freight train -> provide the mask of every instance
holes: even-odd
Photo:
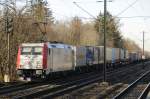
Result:
[[[83,71],[93,69],[101,69],[103,68],[104,48],[103,46],[74,46],[66,44],[60,43],[54,43],[47,42],[43,43],[24,43],[19,46],[17,58],[17,64],[16,68],[18,76],[24,79],[35,77],[40,77],[44,78],[53,73],[61,72],[74,71]],[[139,52],[130,52],[129,54],[128,50],[120,48],[112,48],[106,47],[106,51],[107,55],[106,56],[106,60],[107,68],[113,68],[126,64],[136,62],[141,60],[141,53]]]

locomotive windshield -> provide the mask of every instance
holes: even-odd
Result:
[[[42,53],[42,47],[22,47],[21,50],[21,54],[24,55],[41,55]]]
[[[22,55],[30,55],[32,51],[32,48],[30,47],[22,47],[21,52]]]
[[[33,52],[34,56],[36,54],[37,55],[41,55],[42,53],[42,47],[36,47],[32,49],[34,50]]]

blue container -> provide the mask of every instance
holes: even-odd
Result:
[[[86,49],[86,62],[88,65],[92,65],[94,60],[94,48],[90,46],[87,46]]]

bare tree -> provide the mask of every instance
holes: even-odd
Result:
[[[37,20],[34,20],[34,16],[33,18],[32,14],[26,12],[27,6],[24,6],[22,9],[18,10],[14,7],[13,9],[13,7],[9,9],[8,10],[8,16],[12,18],[13,18],[13,32],[14,33],[10,34],[10,59],[9,64],[10,62],[9,69],[9,73],[11,77],[12,80],[15,79],[16,69],[15,70],[16,64],[17,52],[19,44],[23,43],[24,42],[41,42],[41,38],[43,38],[43,33],[45,36],[48,30],[52,30],[51,28],[51,24],[53,23],[47,23],[52,21],[48,19],[46,25],[44,21],[42,24],[38,24],[38,27],[36,23],[37,23]],[[0,78],[3,78],[6,71],[7,57],[7,35],[5,31],[5,16],[1,16],[0,26],[1,24],[0,31],[0,45],[1,43],[0,49],[1,53],[0,54]],[[45,25],[47,26],[42,26]],[[5,15],[4,13],[3,15]]]
[[[77,45],[81,44],[80,43],[81,36],[82,30],[82,22],[76,15],[76,18],[75,16],[71,22],[71,26],[70,24],[71,30],[71,34],[72,44]]]

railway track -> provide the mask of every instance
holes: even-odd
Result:
[[[0,88],[0,95],[6,94],[12,92],[19,90],[24,90],[24,89],[33,87],[41,85],[39,84],[41,83],[28,82],[24,82],[26,83],[21,83],[12,85],[6,86]]]
[[[62,79],[58,78],[59,79],[53,79],[50,81],[45,81],[45,80],[38,82],[22,82],[18,83],[10,84],[9,85],[0,87],[0,96],[3,95],[7,94],[8,93],[18,93],[16,92],[20,91],[36,87],[36,88],[46,86],[48,85],[53,87],[55,84],[55,86],[60,85],[67,82],[67,80],[70,81],[74,80],[69,78]],[[86,76],[94,75],[95,73],[94,72],[90,72],[90,73],[81,74],[77,76],[74,76],[75,79],[80,79],[83,75],[83,77]]]
[[[89,99],[112,99],[112,97],[108,97],[108,95],[112,94],[112,92],[114,92],[119,89],[124,87],[124,89],[127,85],[128,84],[118,83],[119,82],[124,81],[122,82],[127,82],[127,80],[131,82],[131,79],[132,79],[132,82],[134,78],[132,78],[130,78],[131,74],[133,77],[141,76],[140,75],[145,72],[148,68],[147,68],[144,70],[138,71],[142,68],[139,66],[136,68],[130,68],[123,70],[122,70],[119,72],[115,74],[114,72],[112,75],[108,75],[107,77],[107,81],[110,82],[109,84],[105,83],[107,84],[96,83],[92,84],[76,90],[71,91],[70,93],[66,93],[65,95],[60,96],[57,98],[55,99],[67,99],[65,98],[73,99],[71,98],[76,99],[86,99],[84,98]]]
[[[149,81],[150,83],[150,77],[149,79],[150,73],[150,71],[149,71],[145,73],[131,84],[126,88],[114,97],[113,99],[142,99],[146,98],[150,84]]]
[[[0,88],[4,86],[5,86],[5,84],[1,83],[0,84]]]
[[[34,92],[34,93],[40,90],[45,90],[49,88],[50,89],[55,89],[53,88],[57,87],[55,88],[60,87],[64,85],[68,82],[70,81],[70,82],[74,80],[77,81],[78,79],[82,79],[91,75],[95,75],[95,73],[93,72],[89,73],[82,74],[76,77],[75,76],[73,80],[73,78],[59,79],[50,81],[37,83],[31,82],[19,84],[17,85],[7,86],[0,88],[0,98],[12,97],[10,98],[15,97],[20,95],[24,96],[22,95],[26,95]],[[100,73],[99,75],[101,75]]]
[[[57,96],[62,95],[62,94],[71,90],[74,90],[81,87],[85,86],[89,84],[100,80],[102,81],[103,77],[102,78],[102,73],[95,75],[93,74],[95,73],[87,73],[89,74],[84,74],[83,78],[80,77],[80,79],[75,79],[75,78],[69,81],[65,81],[61,79],[57,80],[59,81],[52,82],[55,84],[50,84],[50,82],[37,84],[30,85],[26,84],[25,86],[23,85],[19,85],[19,87],[15,87],[15,85],[12,89],[8,87],[7,90],[7,92],[5,88],[2,90],[0,89],[1,90],[0,94],[0,98],[42,98],[40,97],[44,98],[48,98]],[[136,68],[133,66],[129,67],[124,67],[117,69],[113,71],[108,72],[107,75],[110,75],[110,77],[115,75],[115,74],[127,71],[129,69]],[[87,79],[82,79],[84,78],[86,78]],[[139,66],[141,65],[139,64],[138,64]],[[92,75],[94,76],[89,76]],[[60,83],[61,82],[63,83]]]
[[[13,82],[6,83],[4,82],[0,82],[0,88],[8,87],[12,87],[11,86],[20,84],[21,83],[17,81],[13,81]]]
[[[26,99],[30,98],[41,97],[45,95],[46,93],[46,95],[50,95],[49,92],[54,95],[54,94],[58,93],[58,90],[60,93],[60,89],[64,89],[63,90],[67,88],[71,88],[71,86],[74,86],[82,82],[82,83],[87,81],[87,82],[91,79],[96,79],[97,77],[98,79],[96,80],[102,79],[102,76],[101,78],[98,78],[100,76],[100,74],[96,74],[98,75],[91,76],[87,78],[83,79],[83,78],[79,80],[68,82],[61,85],[53,85],[53,88],[52,85],[46,85],[42,87],[43,86],[39,86],[35,88],[28,89],[23,91],[21,90],[19,94],[17,93],[19,92],[11,94],[10,93],[8,94],[4,94],[8,96],[8,97],[15,98],[28,98]],[[30,93],[31,92],[33,93]]]
[[[103,77],[101,74],[97,74],[99,75],[93,75],[95,76],[84,79],[79,80],[70,82],[68,83],[63,84],[63,85],[52,88],[46,88],[48,89],[37,91],[39,92],[34,91],[34,93],[31,93],[27,95],[27,94],[22,95],[18,97],[18,96],[14,98],[42,98],[47,99],[56,97],[64,94],[70,91],[72,91],[82,87],[98,81],[102,81]],[[136,67],[132,67],[124,69],[122,71],[118,70],[113,71],[113,72],[108,73],[106,74],[110,76],[109,77],[116,75],[114,74],[118,75],[119,73],[127,71],[129,69],[134,68]]]

